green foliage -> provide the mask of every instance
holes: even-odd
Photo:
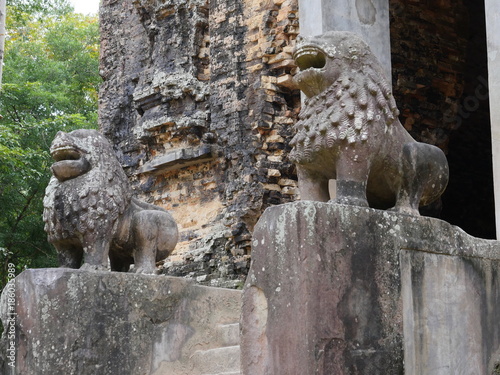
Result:
[[[98,72],[99,31],[97,18],[74,14],[66,0],[8,0],[7,23],[8,36],[6,42],[2,90],[0,94],[0,113],[3,117],[0,123],[0,288],[5,284],[7,265],[12,262],[20,272],[27,267],[44,267],[56,265],[56,254],[47,242],[41,217],[43,208],[42,203],[45,188],[50,177],[50,166],[52,162],[48,150],[55,133],[60,130],[69,131],[78,128],[95,128],[97,124],[97,93],[100,80]]]
[[[68,0],[7,0],[8,14],[9,19],[19,25],[25,24],[30,20],[41,17],[67,14],[72,12],[73,10],[72,6],[68,3]]]

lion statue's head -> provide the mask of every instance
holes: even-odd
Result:
[[[51,168],[53,175],[47,187],[44,202],[44,215],[45,229],[48,234],[50,242],[73,237],[90,230],[98,232],[98,228],[92,227],[101,220],[112,223],[123,212],[130,202],[132,192],[127,178],[108,140],[96,130],[80,129],[69,133],[59,132],[54,139],[50,148],[51,155],[55,161]]]
[[[299,120],[295,126],[296,134],[291,143],[294,148],[290,157],[297,163],[310,159],[312,153],[323,148],[330,148],[341,140],[349,143],[364,142],[369,138],[372,124],[382,122],[389,126],[396,120],[399,113],[389,85],[380,64],[366,43],[354,33],[333,31],[313,38],[299,38],[294,54],[294,59],[300,70],[295,77],[296,84],[307,96],[299,116]]]

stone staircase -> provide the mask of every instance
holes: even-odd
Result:
[[[200,371],[202,375],[240,375],[240,366],[239,323],[225,324],[217,326],[216,341],[221,347],[204,350],[199,350],[194,353],[191,359],[196,369]]]

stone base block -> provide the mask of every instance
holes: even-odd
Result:
[[[492,374],[500,354],[500,242],[472,238],[458,228],[436,219],[403,215],[391,212],[319,202],[296,202],[267,209],[256,226],[254,233],[251,270],[244,290],[242,318],[242,369],[244,375],[346,375],[356,374],[385,375],[408,374],[417,375]]]
[[[2,374],[42,375],[46,374],[111,375],[121,374],[138,375],[199,375],[207,373],[214,364],[195,363],[192,359],[193,355],[239,343],[229,342],[221,333],[224,327],[231,327],[239,321],[241,298],[241,291],[196,286],[184,279],[162,276],[152,276],[110,272],[87,272],[65,269],[38,269],[25,271],[15,279],[16,311],[15,337],[16,341],[15,366],[9,366],[7,358]],[[7,327],[7,292],[2,297],[2,320]],[[8,346],[8,335],[3,335],[2,354]],[[235,360],[239,362],[239,348],[231,347]],[[235,371],[233,367],[224,371]]]

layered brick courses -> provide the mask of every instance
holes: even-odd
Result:
[[[292,81],[295,67],[291,55],[298,29],[297,0],[258,1],[202,0],[134,0],[115,1],[108,0],[103,3],[101,13],[102,47],[101,72],[104,82],[101,89],[100,110],[100,128],[112,140],[137,191],[144,199],[171,210],[179,225],[181,240],[174,253],[163,265],[164,272],[173,275],[191,277],[204,284],[237,287],[244,279],[250,262],[250,242],[253,225],[267,206],[295,200],[297,195],[295,170],[287,158],[292,127],[300,105],[300,96]]]

